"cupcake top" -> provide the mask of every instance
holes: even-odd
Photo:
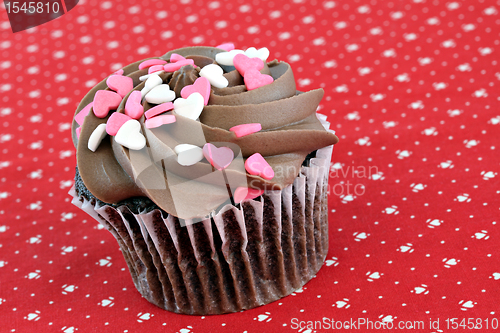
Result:
[[[167,213],[185,219],[207,217],[223,204],[229,202],[233,204],[259,196],[265,190],[280,190],[294,182],[307,155],[320,148],[337,143],[338,139],[332,132],[325,129],[317,117],[316,110],[323,95],[322,88],[305,92],[297,91],[292,70],[289,64],[275,60],[267,63],[269,52],[266,48],[261,49],[235,50],[231,43],[215,47],[190,47],[173,50],[158,58],[148,58],[129,65],[106,78],[87,93],[76,110],[72,128],[73,141],[77,150],[77,163],[81,179],[89,191],[97,198],[106,203],[116,203],[129,198],[146,196]]]

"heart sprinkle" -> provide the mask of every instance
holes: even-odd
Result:
[[[81,126],[83,123],[85,118],[88,114],[93,106],[93,101],[86,106],[75,116],[74,120]]]
[[[244,187],[238,187],[234,192],[233,196],[235,203],[239,203],[243,201],[244,200],[248,200],[253,199],[263,194],[264,190],[250,188]]]
[[[114,74],[117,75],[123,75],[124,74],[124,70],[122,69],[117,70]]]
[[[210,164],[219,170],[222,170],[226,168],[230,165],[234,158],[234,153],[230,148],[226,147],[222,147],[218,148],[210,143],[206,143],[203,148],[203,154],[206,159],[210,162]]]
[[[178,54],[174,53],[172,53],[170,58],[170,62],[172,63],[183,60],[185,60],[187,59],[182,56]]]
[[[176,119],[175,115],[159,115],[161,116],[157,116],[147,119],[145,122],[145,126],[150,129],[159,127],[165,124],[175,123]]]
[[[157,76],[162,73],[164,73],[163,69],[162,71],[159,71],[151,74],[147,74],[139,77],[139,79],[141,82],[145,81],[150,77],[154,75],[158,75]]]
[[[222,88],[227,87],[229,83],[227,79],[223,76],[223,69],[219,66],[215,64],[211,64],[204,66],[199,73],[201,77],[204,77],[208,79],[211,85],[217,88]]]
[[[242,137],[259,131],[263,128],[262,127],[260,123],[251,123],[247,124],[243,124],[232,127],[229,130],[235,133],[236,137]]]
[[[189,85],[182,88],[181,93],[181,97],[183,98],[187,98],[193,93],[197,92],[201,94],[203,96],[204,100],[204,105],[207,105],[209,100],[211,89],[210,81],[205,77],[200,77],[196,79],[196,81],[191,85]]]
[[[183,98],[178,98],[173,102],[174,108],[175,113],[188,118],[194,120],[198,119],[204,107],[204,100],[202,95],[198,92],[194,92],[185,99]]]
[[[249,69],[245,72],[244,81],[248,91],[253,90],[266,85],[270,84],[274,82],[274,80],[272,76],[260,73],[258,70],[253,69]]]
[[[140,63],[138,68],[141,70],[142,69],[156,65],[163,65],[167,63],[165,60],[157,59],[150,59]]]
[[[163,66],[163,70],[167,72],[173,72],[178,70],[182,67],[187,65],[191,65],[194,66],[194,60],[192,59],[186,59],[184,60],[180,60],[173,63],[168,63]]]
[[[161,104],[167,102],[173,101],[176,97],[174,91],[170,90],[170,88],[168,84],[161,84],[154,87],[146,94],[145,98],[147,102],[154,104]]]
[[[144,112],[144,109],[142,104],[141,103],[142,96],[141,92],[136,90],[131,93],[130,94],[126,102],[125,107],[125,114],[132,118],[137,120],[141,118]]]
[[[172,102],[166,102],[168,103],[163,103],[156,106],[146,111],[145,114],[146,119],[148,119],[156,116],[162,113],[173,109],[174,107]]]
[[[77,139],[79,139],[81,132],[81,127],[77,127],[79,128],[76,128],[75,132],[76,132]]]
[[[163,83],[163,81],[159,75],[155,74],[151,74],[146,80],[145,84],[142,90],[141,89],[141,94],[142,98],[153,88]]]
[[[152,74],[163,70],[164,66],[163,68],[164,65],[155,65],[150,67],[149,66],[148,73],[148,74]]]
[[[93,107],[93,111],[95,115],[99,118],[105,118],[108,114],[110,110],[115,110],[120,104],[122,100],[121,96],[115,92],[106,90],[98,90],[94,96]]]
[[[95,152],[106,135],[106,124],[99,124],[95,129],[90,136],[88,142],[88,149],[92,151],[93,152]]]
[[[145,147],[146,143],[146,139],[141,132],[141,124],[136,119],[131,119],[122,125],[118,131],[115,137],[115,141],[125,147],[134,150],[139,150]]]
[[[250,58],[244,54],[237,54],[234,58],[233,63],[234,61],[234,66],[242,76],[244,76],[247,69],[254,69],[258,71],[259,71],[264,68],[264,62],[260,59],[256,57],[252,58]]]
[[[229,52],[230,51],[235,49],[235,45],[232,43],[225,43],[221,44],[215,47],[221,49],[222,49]]]
[[[202,160],[204,156],[203,149],[197,146],[189,144],[178,144],[174,149],[177,155],[177,160],[179,164],[185,166],[189,166],[193,165]]]
[[[234,57],[238,54],[242,54],[245,52],[242,50],[233,49],[233,50],[227,52],[223,52],[216,54],[215,59],[217,63],[222,65],[229,66],[234,66],[233,61]]]
[[[121,126],[128,121],[132,119],[130,116],[117,112],[113,112],[107,121],[106,126],[106,131],[109,135],[116,136],[117,133]]]
[[[106,83],[110,89],[114,90],[116,92],[123,98],[129,91],[133,89],[133,82],[132,78],[126,76],[118,75],[112,75],[107,78]]]
[[[247,158],[245,162],[245,168],[249,174],[254,175],[261,176],[262,178],[270,180],[274,177],[274,172],[272,168],[260,153],[256,153]]]
[[[265,47],[257,50],[255,47],[250,47],[252,48],[248,48],[245,52],[245,55],[249,57],[250,58],[256,57],[260,59],[264,62],[266,62],[267,58],[268,58],[270,53],[269,50]]]

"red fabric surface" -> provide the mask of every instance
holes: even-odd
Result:
[[[147,1],[81,1],[70,13],[36,28],[12,34],[4,8],[0,12],[0,332],[282,332],[295,331],[302,320],[300,332],[329,331],[325,326],[307,330],[306,321],[322,321],[324,317],[341,321],[364,319],[389,323],[423,320],[423,332],[439,332],[428,323],[440,319],[440,332],[448,332],[446,318],[480,318],[482,330],[500,317],[499,205],[499,91],[500,69],[498,63],[500,20],[500,1],[402,1],[261,1],[257,0],[153,2]],[[323,87],[326,92],[319,111],[327,116],[341,140],[335,149],[330,182],[330,249],[325,265],[311,282],[295,294],[263,307],[234,314],[204,317],[179,315],[164,311],[145,301],[135,289],[115,239],[86,214],[70,204],[67,193],[74,180],[75,152],[70,137],[70,122],[80,99],[93,85],[128,63],[188,45],[215,45],[232,41],[239,49],[268,46],[272,58],[291,62],[300,91]],[[355,327],[360,331],[373,331],[365,326]]]

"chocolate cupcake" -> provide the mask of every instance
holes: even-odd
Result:
[[[77,150],[77,165],[72,202],[96,219],[117,239],[137,289],[150,302],[164,309],[178,313],[204,315],[241,311],[269,303],[285,296],[300,288],[314,276],[324,261],[328,248],[328,211],[327,207],[328,175],[333,146],[338,140],[325,117],[315,113],[324,91],[320,89],[304,92],[297,91],[290,64],[275,60],[267,63],[268,49],[235,50],[226,45],[219,47],[191,47],[174,50],[158,58],[149,58],[129,65],[96,85],[84,98],[76,110],[72,129],[73,141]]]

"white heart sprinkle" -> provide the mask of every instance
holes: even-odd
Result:
[[[174,112],[180,115],[194,120],[198,119],[198,118],[203,110],[204,104],[204,98],[200,93],[196,92],[189,95],[187,99],[181,98],[177,98],[174,102]]]
[[[157,74],[153,73],[147,79],[144,87],[141,91],[142,98],[144,98],[147,93],[153,89],[151,88],[153,88],[163,83],[163,80]]]
[[[269,56],[270,52],[266,47],[258,49],[258,50],[254,47],[250,47],[252,48],[247,49],[244,53],[247,57],[252,58],[256,57],[260,59],[265,62]]]
[[[145,96],[145,100],[150,103],[155,104],[160,104],[172,101],[175,99],[175,92],[171,90],[168,84],[161,84],[152,88]]]
[[[141,131],[141,126],[138,120],[132,119],[124,123],[120,128],[117,133],[115,137],[115,141],[123,146],[133,150],[139,150],[143,148],[146,144],[146,140]]]
[[[205,77],[208,79],[211,85],[217,88],[223,88],[228,86],[228,81],[223,75],[223,69],[219,66],[215,64],[210,64],[208,65],[203,67],[200,72],[200,76]]]
[[[159,75],[155,74],[153,74],[146,80],[145,84],[145,88],[150,89],[162,83],[163,82]]]
[[[216,54],[215,58],[216,62],[222,65],[229,66],[234,66],[233,60],[236,55],[238,54],[242,54],[245,52],[242,50],[235,49],[228,52],[223,52]]]
[[[106,135],[107,135],[106,130],[106,124],[101,124],[96,127],[96,128],[92,133],[89,138],[88,143],[88,149],[92,151],[93,152],[95,152]]]
[[[177,160],[180,165],[186,166],[190,166],[202,160],[204,157],[202,148],[194,145],[188,144],[179,144],[173,149],[178,155]]]
[[[160,71],[159,71],[149,74],[144,75],[139,77],[140,82],[141,81],[145,81],[146,80],[153,75],[158,75],[162,73],[164,73],[164,71],[162,70]]]

